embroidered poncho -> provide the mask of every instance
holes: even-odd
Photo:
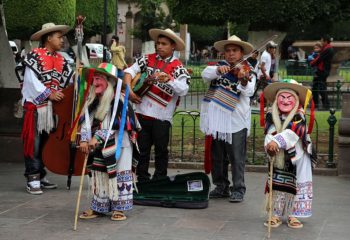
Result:
[[[255,74],[250,70],[250,80],[246,86],[242,86],[235,75],[231,73],[220,75],[217,71],[218,66],[229,65],[226,61],[220,61],[217,66],[208,66],[202,73],[203,80],[210,83],[209,89],[202,102],[201,109],[200,127],[201,131],[207,135],[211,135],[215,139],[219,139],[232,144],[232,134],[240,131],[245,128],[248,130],[248,134],[249,136],[251,111],[250,106],[250,98],[254,93],[256,78]]]

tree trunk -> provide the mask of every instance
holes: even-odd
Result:
[[[10,47],[7,36],[4,13],[3,4],[0,4],[0,44],[1,48],[0,61],[0,88],[18,88],[19,86],[15,73],[15,62],[12,50]]]

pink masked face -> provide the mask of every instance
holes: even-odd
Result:
[[[278,109],[283,113],[288,113],[294,108],[296,101],[295,96],[290,93],[286,92],[282,92],[278,95],[277,100]]]
[[[106,76],[101,74],[98,74],[98,73],[93,76],[93,86],[95,87],[95,91],[96,95],[102,95],[106,89],[108,85],[107,82]]]

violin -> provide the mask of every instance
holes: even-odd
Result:
[[[234,65],[230,67],[229,71],[226,71],[220,74],[224,74],[228,72],[236,76],[238,76],[239,72],[244,75],[244,74],[246,75],[251,71],[250,66],[247,61],[247,59],[253,55],[256,51],[259,51],[266,47],[266,45],[269,41],[273,40],[279,36],[277,35],[272,35],[272,36],[266,39],[260,44],[259,44],[257,48],[243,58]]]
[[[251,67],[247,61],[240,61],[239,63],[234,65],[235,66],[226,66],[228,65],[219,66],[219,67],[218,71],[223,75],[229,73],[236,77],[245,87],[247,81],[251,81],[252,76],[251,75],[252,70]]]
[[[250,82],[251,78],[249,75],[252,70],[250,66],[246,60],[233,67],[229,72],[240,79],[246,77],[248,77]]]

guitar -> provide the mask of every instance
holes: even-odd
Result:
[[[167,74],[158,72],[150,76],[148,76],[146,72],[142,73],[137,73],[137,75],[132,79],[131,84],[131,88],[135,94],[136,93],[138,96],[142,97],[146,94],[149,89],[153,84],[158,82],[165,83],[168,81],[169,81],[168,75]],[[167,80],[166,78],[167,76]]]
[[[137,73],[135,77],[131,80],[131,89],[132,89],[134,93],[141,97],[145,95],[153,83],[160,82],[165,83],[170,80],[165,78],[169,76],[168,75],[163,73],[158,72],[152,75],[147,77],[147,73],[145,72],[143,73]],[[187,68],[188,73],[192,76],[193,72],[191,68]]]

